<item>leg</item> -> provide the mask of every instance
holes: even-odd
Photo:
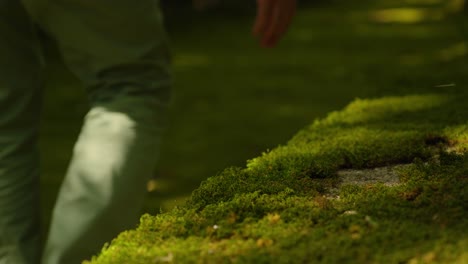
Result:
[[[40,255],[39,223],[40,219],[39,206],[39,167],[37,143],[37,138],[39,122],[40,92],[43,81],[40,76],[42,67],[38,44],[33,25],[19,1],[13,0],[0,0],[0,129],[0,264],[15,263],[39,263]]]
[[[69,0],[43,1],[43,6],[36,0],[32,9],[39,10],[34,15],[43,28],[57,41],[66,62],[73,72],[81,79],[88,89],[91,107],[75,147],[71,163],[63,184],[53,213],[52,224],[43,260],[47,264],[65,263],[70,264],[79,263],[95,254],[108,242],[122,231],[136,226],[145,193],[145,186],[154,169],[165,112],[168,103],[170,82],[168,51],[156,1],[150,0],[135,1],[129,0],[107,0],[93,1]]]

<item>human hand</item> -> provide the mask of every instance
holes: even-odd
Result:
[[[297,4],[297,0],[257,0],[257,9],[258,7],[257,15],[253,31],[254,35],[260,40],[260,44],[264,47],[274,47],[287,31],[296,12]]]

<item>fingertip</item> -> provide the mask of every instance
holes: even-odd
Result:
[[[261,42],[261,47],[266,48],[274,48],[276,46],[277,42],[276,40],[267,38],[264,38]]]
[[[268,33],[264,34],[263,40],[264,38],[264,43],[268,44],[269,47],[274,47],[278,40],[278,37],[273,30],[270,30]]]

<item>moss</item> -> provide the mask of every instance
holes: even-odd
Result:
[[[144,215],[137,230],[123,232],[90,263],[152,263],[165,262],[188,263],[278,263],[305,262],[338,263],[444,263],[464,260],[468,223],[462,220],[468,218],[468,191],[465,187],[468,182],[468,155],[464,148],[468,130],[463,117],[468,116],[462,98],[442,95],[423,95],[419,96],[390,97],[373,100],[357,100],[342,111],[333,113],[298,133],[290,142],[249,161],[246,168],[230,168],[204,182],[194,193],[186,205],[156,216]],[[328,187],[333,186],[339,168],[361,168],[400,163],[412,163],[398,171],[403,184],[391,188],[378,183],[361,186],[346,185],[341,188],[339,199],[329,199],[324,196]]]

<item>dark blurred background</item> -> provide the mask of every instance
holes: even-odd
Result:
[[[289,33],[276,49],[261,49],[251,33],[255,12],[255,0],[214,0],[206,6],[199,0],[193,9],[191,0],[164,0],[162,3],[174,56],[175,93],[170,115],[171,122],[167,130],[157,170],[148,186],[148,197],[144,212],[157,213],[182,203],[202,181],[230,166],[244,166],[246,161],[279,144],[285,144],[297,131],[330,112],[341,109],[355,98],[370,98],[394,95],[437,93],[456,93],[465,89],[468,79],[466,31],[467,26],[463,0],[320,0],[300,1],[300,9]],[[42,178],[44,221],[47,226],[54,200],[69,161],[72,148],[79,131],[87,106],[83,87],[63,65],[52,43],[48,42],[46,49],[49,57],[48,84],[45,99],[41,143],[43,158],[43,174]]]

